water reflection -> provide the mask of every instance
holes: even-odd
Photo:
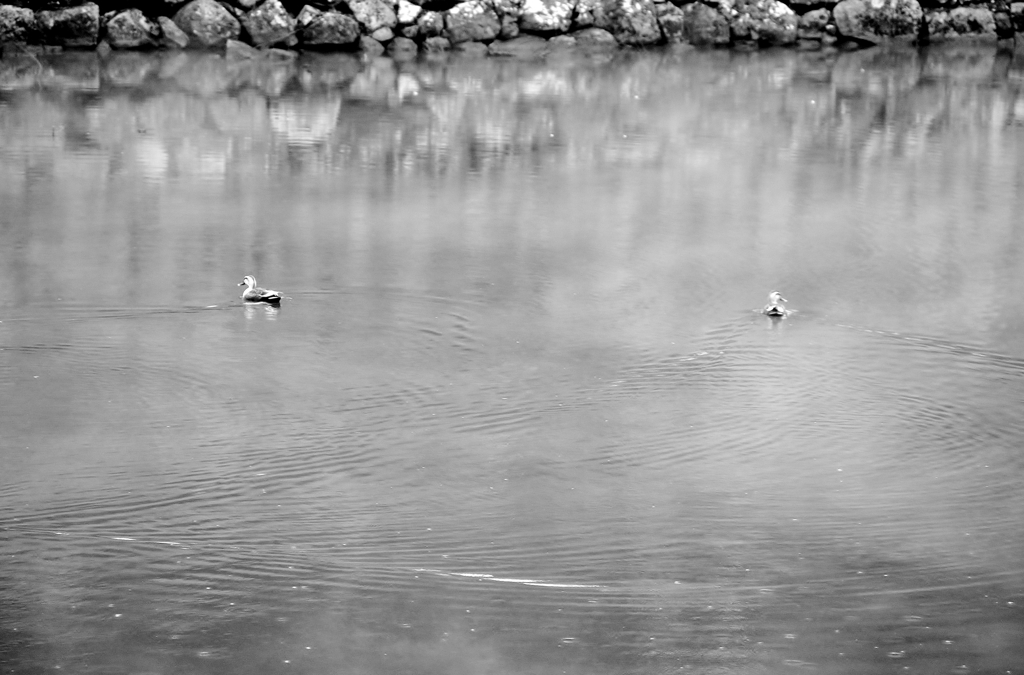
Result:
[[[0,417],[5,436],[0,479],[0,660],[16,671],[173,672],[692,672],[815,669],[830,672],[1007,672],[1020,663],[1024,586],[1019,402],[1024,394],[1019,214],[1021,135],[1017,57],[994,51],[822,53],[629,52],[538,62],[457,59],[397,63],[338,54],[238,63],[210,54],[78,54],[0,59]],[[236,281],[250,271],[287,296],[281,308],[240,304]],[[758,313],[766,291],[783,287],[796,312],[779,322]]]

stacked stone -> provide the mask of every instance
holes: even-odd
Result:
[[[120,9],[102,14],[98,4],[39,10],[0,4],[0,44],[51,45],[73,48],[152,49],[242,49],[241,43],[260,49],[345,49],[397,55],[455,50],[492,55],[534,55],[565,47],[600,47],[687,44],[699,46],[795,46],[814,50],[842,41],[858,46],[891,41],[998,40],[1024,30],[1024,2],[960,6],[960,0],[927,0],[925,9],[917,0],[675,0],[467,0],[445,5],[443,0],[332,0],[318,6],[304,5],[295,15],[279,0],[192,0],[181,6],[173,0],[142,0],[145,8]]]

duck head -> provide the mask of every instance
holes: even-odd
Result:
[[[768,295],[769,305],[776,305],[782,303],[789,302],[777,291],[773,291]]]
[[[250,275],[246,275],[243,279],[237,286],[246,286],[250,289],[256,287],[256,279]]]

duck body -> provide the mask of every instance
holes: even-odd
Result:
[[[789,312],[783,303],[788,301],[777,291],[772,291],[768,297],[768,304],[762,309],[762,313],[770,317],[783,317],[787,316]]]
[[[246,302],[260,302],[272,304],[279,304],[283,296],[279,292],[258,287],[255,277],[247,274],[238,286],[247,286],[240,297]]]

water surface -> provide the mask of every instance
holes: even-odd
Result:
[[[674,51],[554,57],[542,62],[458,59],[407,63],[315,54],[291,63],[233,62],[202,54],[22,56],[0,59],[0,671],[15,673],[730,673],[1017,673],[1024,662],[1024,455],[1024,244],[1019,216],[1024,185],[1024,64],[991,50],[826,54]],[[280,309],[241,305],[236,285],[246,273],[287,296]],[[775,287],[797,312],[777,323],[756,312]]]

